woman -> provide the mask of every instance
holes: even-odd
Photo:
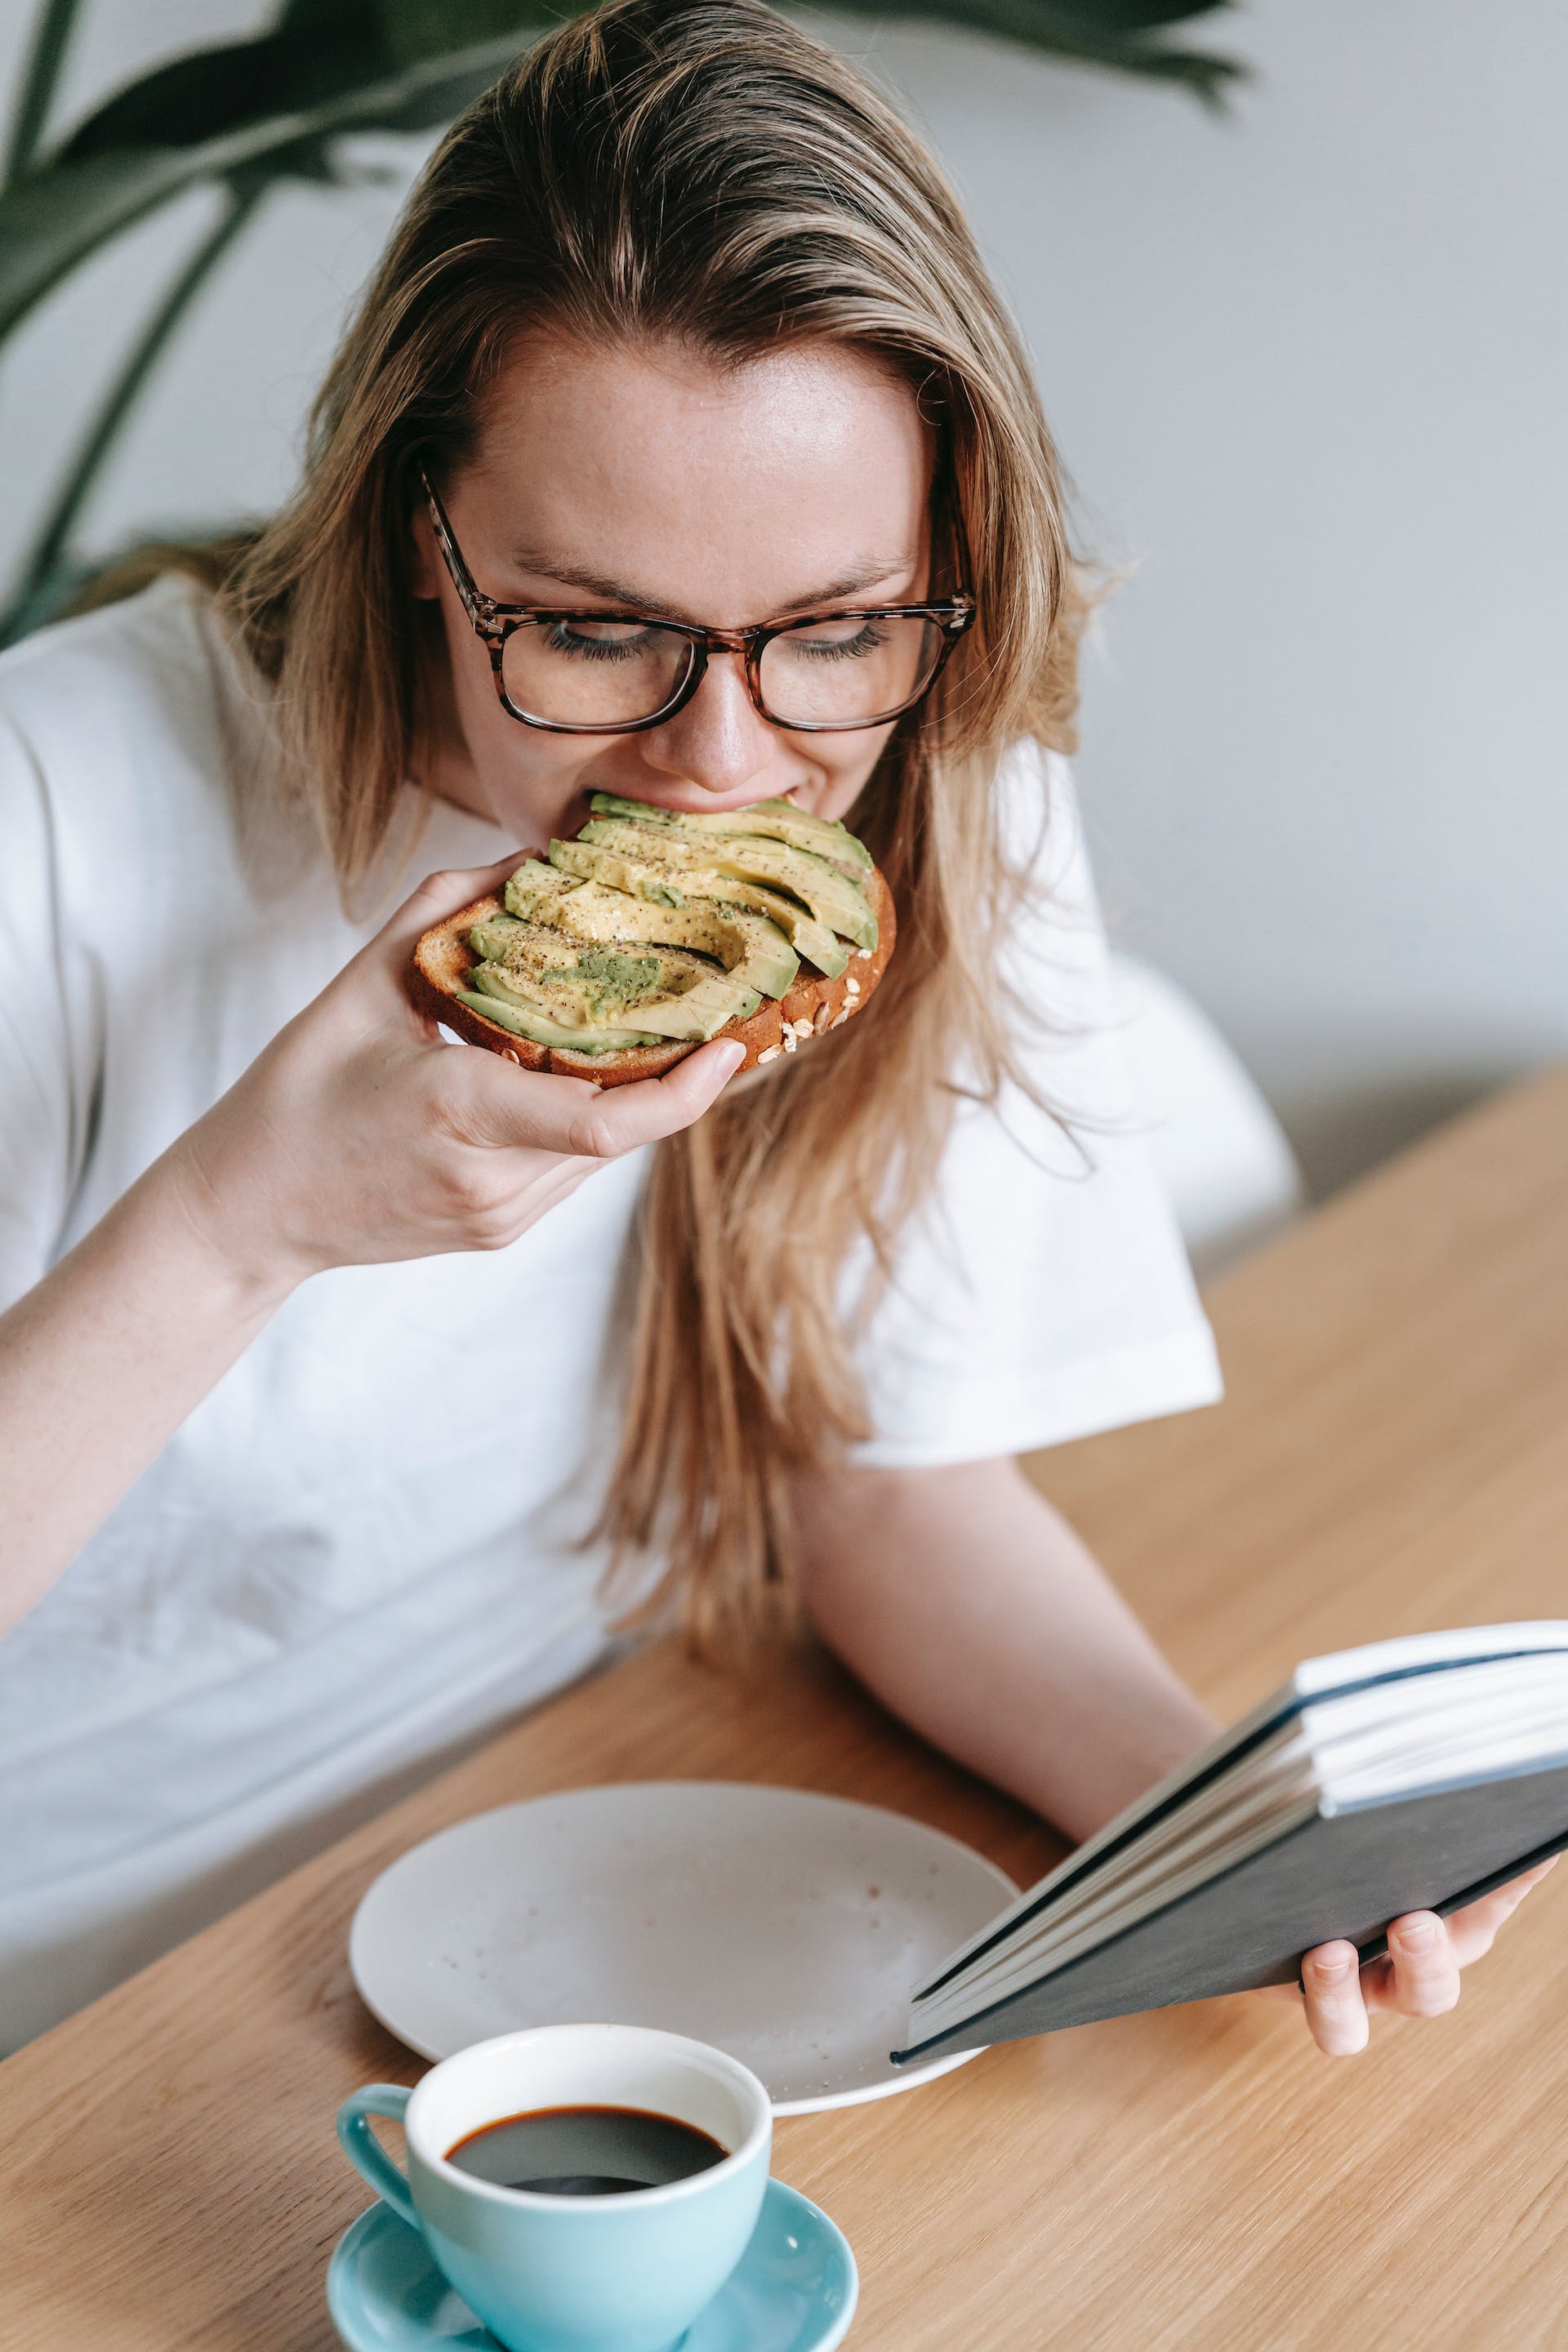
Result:
[[[0,676],[5,860],[0,1422],[8,1435],[0,1691],[0,2036],[35,2032],[589,1662],[605,1636],[595,1581],[614,1562],[623,1602],[674,1602],[710,1645],[754,1632],[787,1575],[826,1641],[915,1727],[1081,1837],[1211,1734],[1212,1724],[1010,1456],[1027,1448],[1214,1396],[1213,1353],[1165,1209],[1136,1152],[1099,988],[1104,964],[1065,777],[1079,605],[1053,453],[1019,350],[944,180],[867,84],[748,0],[626,0],[556,32],[460,121],[425,173],[323,392],[303,487],[285,514],[225,561],[217,598],[181,578],[23,645]],[[607,1093],[445,1044],[402,994],[409,943],[553,835],[574,832],[597,788],[674,810],[731,809],[775,793],[854,824],[888,875],[900,914],[898,955],[864,1017],[726,1094],[739,1049],[715,1042],[654,1081]],[[419,495],[426,470],[481,591],[513,605],[671,617],[714,627],[972,593],[977,619],[931,690],[887,725],[807,735],[771,723],[724,650],[675,718],[608,738],[519,723],[503,709]],[[1406,1921],[1363,1992],[1348,1946],[1309,1961],[1305,2009],[1325,2049],[1364,2041],[1366,2004],[1442,2009],[1511,1898],[1456,1921]],[[447,866],[381,919],[413,851]]]

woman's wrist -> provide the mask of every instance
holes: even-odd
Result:
[[[229,1318],[258,1327],[270,1318],[314,1268],[274,1229],[255,1187],[226,1186],[188,1136],[180,1139],[128,1192],[105,1224],[121,1217],[135,1231],[147,1269],[173,1285],[192,1309],[204,1306],[218,1321]]]
[[[207,1219],[191,1213],[177,1149],[145,1173],[88,1234],[0,1320],[0,1422],[8,1441],[0,1472],[0,1507],[9,1534],[0,1574],[0,1633],[36,1604],[192,1411],[203,1401],[281,1305],[299,1278],[279,1255],[211,1231]]]
[[[1124,1689],[1106,1696],[1104,1741],[1086,1768],[1073,1819],[1063,1820],[1060,1795],[1044,1810],[1081,1843],[1207,1746],[1223,1727],[1173,1675],[1163,1685]],[[1059,1758],[1050,1760],[1059,1780]]]

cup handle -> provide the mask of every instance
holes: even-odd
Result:
[[[364,2086],[349,2095],[337,2113],[337,2132],[342,2145],[350,2160],[376,2192],[405,2222],[418,2231],[422,2227],[405,2174],[384,2151],[371,2132],[369,2118],[374,2116],[401,2122],[413,2093],[406,2087],[380,2084]]]

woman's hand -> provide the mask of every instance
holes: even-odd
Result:
[[[1460,1970],[1489,1950],[1500,1927],[1553,1865],[1554,1857],[1444,1920],[1431,1912],[1415,1912],[1395,1919],[1387,1929],[1388,1953],[1358,1970],[1356,1948],[1345,1940],[1326,1943],[1307,1953],[1302,1963],[1302,1994],[1290,1986],[1268,1989],[1289,1999],[1303,1999],[1307,2023],[1320,2049],[1331,2055],[1354,2054],[1365,2047],[1370,2037],[1370,2012],[1384,2011],[1424,2019],[1452,2010],[1460,1996]]]
[[[482,1050],[447,1046],[405,998],[403,970],[419,931],[499,883],[505,866],[431,877],[331,985],[279,1035],[217,1105],[171,1147],[57,1266],[0,1319],[0,1633],[31,1608],[197,1402],[205,1396],[301,1280],[326,1267],[501,1246],[523,1232],[609,1159],[686,1127],[708,1108],[742,1055],[735,1043],[710,1044],[659,1078],[604,1091],[584,1081],[525,1071]]]
[[[516,859],[488,870],[432,875],[321,994],[280,1033],[229,1092],[172,1150],[163,1171],[193,1227],[237,1275],[275,1294],[324,1267],[500,1247],[515,1239],[608,1160],[688,1126],[707,1109],[744,1055],[733,1041],[701,1047],[661,1077],[603,1090],[584,1080],[528,1071],[484,1051],[449,1046],[406,997],[403,977],[415,940],[426,929],[497,885]]]

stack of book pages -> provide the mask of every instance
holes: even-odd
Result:
[[[1413,1635],[1303,1663],[1288,1684],[1106,1827],[951,1957],[914,1990],[904,2060],[1296,1979],[1303,1952],[1323,1940],[1346,1937],[1373,1958],[1388,1921],[1411,1909],[1453,1910],[1568,1843],[1568,1622],[1549,1622]]]

